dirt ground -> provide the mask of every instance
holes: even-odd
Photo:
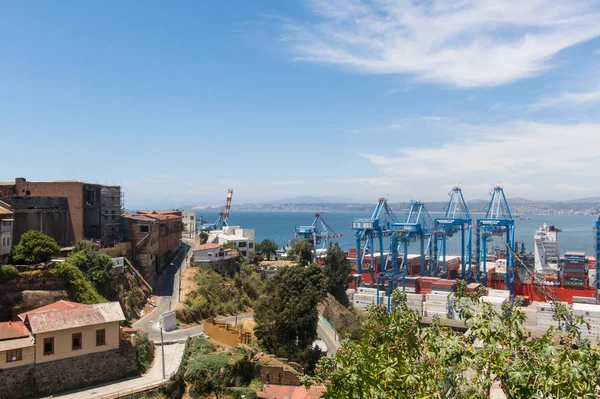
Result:
[[[198,269],[193,267],[188,266],[183,272],[182,276],[181,285],[181,302],[184,302],[188,294],[193,291],[197,289],[197,285],[193,278],[196,273],[197,273]],[[179,308],[180,304],[178,307]]]
[[[265,260],[261,262],[260,263],[261,266],[266,266],[283,267],[296,266],[298,263],[296,261],[282,260],[273,260],[269,261]]]

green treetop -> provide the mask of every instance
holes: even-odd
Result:
[[[53,255],[60,253],[60,247],[53,238],[39,231],[30,230],[24,233],[21,237],[19,243],[11,249],[10,257],[12,263],[19,264],[35,264],[49,261]]]

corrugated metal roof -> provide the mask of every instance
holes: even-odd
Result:
[[[30,335],[29,331],[22,321],[17,321],[13,322],[4,322],[0,323],[0,340],[10,340],[18,338],[28,337]]]
[[[12,213],[12,212],[0,206],[0,215],[11,215]]]
[[[202,251],[206,250],[215,249],[222,247],[222,245],[220,244],[209,243],[205,244],[200,244],[195,247],[193,251]]]
[[[18,349],[35,346],[35,341],[33,337],[29,336],[28,337],[22,338],[3,341],[0,341],[0,352],[9,350]]]
[[[78,307],[72,307],[39,311],[34,311],[27,313],[26,320],[33,334],[35,334],[61,330],[125,320],[121,305],[117,302],[111,302],[102,304],[86,305]]]
[[[83,304],[64,300],[60,300],[54,303],[26,312],[22,313],[17,316],[24,321],[26,316],[30,313],[43,311],[50,310],[62,309],[66,308],[81,307],[90,306]]]

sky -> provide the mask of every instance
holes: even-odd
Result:
[[[234,189],[233,203],[262,202],[297,196],[338,196],[369,202],[385,195],[391,202],[445,200],[451,187],[461,185],[466,199],[485,199],[494,185],[503,186],[507,196],[554,200],[600,196],[600,22],[600,0],[318,0],[190,1],[5,1],[0,3],[0,182],[23,176],[31,181],[70,179],[122,185],[127,208],[223,204],[228,187]]]

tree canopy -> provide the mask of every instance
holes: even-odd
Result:
[[[519,302],[504,306],[502,315],[495,312],[489,304],[468,298],[460,313],[469,330],[467,334],[440,327],[439,319],[434,318],[431,327],[423,327],[420,314],[407,308],[405,294],[395,290],[393,297],[393,309],[388,314],[382,306],[372,306],[364,326],[364,335],[360,342],[344,341],[335,358],[322,359],[317,381],[329,381],[324,398],[489,398],[491,386],[498,381],[507,398],[595,398],[600,381],[600,352],[590,346],[589,341],[581,338],[577,328],[572,324],[570,334],[551,329],[538,339],[534,339],[524,327],[525,314],[518,309]],[[568,322],[574,318],[558,305],[555,318]],[[585,323],[575,317],[576,323]]]
[[[67,261],[82,271],[94,285],[99,292],[106,296],[113,296],[115,292],[112,282],[112,261],[110,257],[97,251],[91,244],[84,242],[79,242],[75,244],[73,251],[68,256]]]
[[[53,255],[60,253],[60,247],[53,238],[39,231],[31,230],[26,232],[22,235],[18,244],[12,247],[10,254],[11,262],[17,264],[35,264],[49,261]]]
[[[258,251],[259,249],[260,254],[267,258],[267,260],[269,260],[277,254],[277,251],[278,247],[274,240],[267,238],[262,241],[258,246]]]
[[[311,263],[313,258],[312,253],[313,247],[312,243],[305,239],[296,241],[292,245],[288,252],[288,256],[298,260],[298,262],[301,266],[305,266]]]
[[[259,300],[255,308],[254,319],[256,323],[255,332],[259,344],[265,351],[306,364],[310,364],[310,347],[316,338],[316,332],[318,320],[317,304],[319,299],[317,291],[308,277],[305,268],[298,266],[281,268],[267,284],[265,294]]]
[[[346,290],[351,278],[351,265],[347,258],[346,253],[342,250],[337,242],[335,243],[330,243],[324,262],[323,270],[326,277],[326,281],[327,291],[333,295],[336,299],[339,302],[345,306],[349,306],[349,301],[346,294]]]

